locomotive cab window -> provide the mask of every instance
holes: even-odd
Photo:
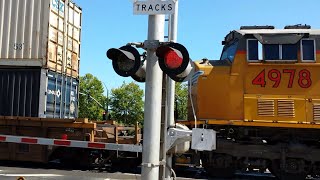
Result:
[[[315,49],[315,40],[311,39],[302,39],[301,42],[301,52],[302,52],[301,54],[302,58],[301,56],[302,61],[309,61],[307,62],[313,61],[311,62],[315,61],[315,53],[316,55],[315,51],[316,47]]]
[[[279,45],[275,44],[266,44],[263,46],[264,50],[264,59],[267,60],[279,60],[280,58],[280,52]]]
[[[282,46],[282,50],[281,48],[282,52],[281,53],[283,61],[284,60],[297,60],[297,56],[298,48],[297,44],[284,44],[280,46]]]
[[[233,42],[232,44],[224,46],[222,54],[220,60],[226,60],[226,59],[232,62],[233,62],[236,52],[238,45],[238,41]]]
[[[250,61],[258,61],[262,60],[262,46],[260,42],[258,40],[254,39],[248,39],[247,42],[247,60]]]
[[[267,61],[297,61],[298,57],[297,59],[298,48],[297,44],[265,44],[263,45],[264,53],[264,59]]]
[[[297,61],[298,57],[297,58],[298,50],[298,44],[263,44],[263,45],[256,39],[248,39],[247,42],[247,60],[250,62],[255,62],[263,60],[270,61]]]

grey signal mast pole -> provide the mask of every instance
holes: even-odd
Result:
[[[162,87],[162,72],[158,64],[158,59],[155,53],[155,49],[147,48],[147,60],[145,92],[144,122],[143,143],[142,167],[141,178],[143,180],[155,180],[159,178],[159,158],[160,140],[161,118],[161,109]],[[164,27],[165,15],[149,15],[148,20],[148,40],[150,41],[155,40],[164,41]]]
[[[166,116],[167,124],[169,127],[173,125],[174,125],[175,121],[174,120],[174,112],[175,92],[175,81],[173,81],[168,75],[166,79],[167,81],[166,86],[167,91],[166,98],[167,98],[166,105]],[[178,11],[178,0],[176,0],[175,5],[175,10],[174,14],[169,15],[169,41],[175,42],[177,41],[177,37]],[[172,167],[172,154],[167,154],[166,161],[167,164],[171,167]],[[171,176],[171,172],[167,167],[165,170],[165,178],[170,180]]]

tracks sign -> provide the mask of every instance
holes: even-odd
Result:
[[[175,1],[173,0],[164,0],[166,1],[160,0],[149,0],[147,1],[134,1],[133,6],[133,10],[134,14],[139,15],[147,15],[164,14],[173,14],[175,11]]]

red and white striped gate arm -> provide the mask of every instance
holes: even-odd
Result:
[[[72,147],[83,148],[97,149],[114,150],[122,151],[135,152],[142,152],[142,146],[140,145],[123,144],[107,143],[94,142],[84,141],[71,140],[53,139],[46,138],[32,137],[20,136],[4,135],[0,135],[0,142],[20,143],[29,144],[47,145],[56,146]]]

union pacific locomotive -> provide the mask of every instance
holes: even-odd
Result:
[[[210,152],[202,152],[201,157],[204,167],[210,175],[224,177],[232,176],[236,170],[248,170],[257,169],[262,172],[268,170],[280,179],[305,179],[307,175],[316,176],[320,174],[320,53],[320,30],[316,30],[307,25],[291,25],[281,29],[276,29],[272,26],[243,26],[238,30],[234,30],[227,35],[222,43],[224,45],[220,60],[203,60],[195,63],[196,70],[201,74],[197,80],[192,82],[190,86],[192,101],[190,101],[189,126],[194,126],[194,117],[196,117],[197,126],[217,130],[217,150]]]

